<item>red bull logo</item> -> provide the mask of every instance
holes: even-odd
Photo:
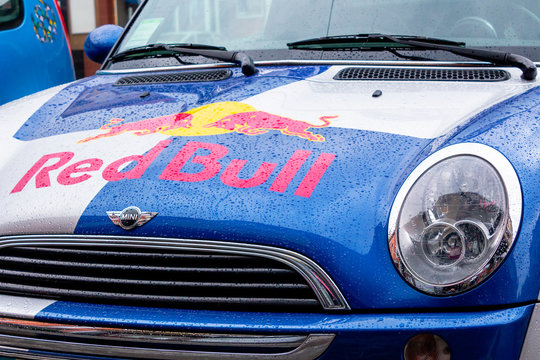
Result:
[[[294,195],[309,198],[315,190],[326,171],[334,160],[337,155],[326,153],[315,154],[307,150],[296,150],[283,166],[279,167],[279,162],[261,162],[254,174],[247,178],[238,176],[248,161],[243,159],[232,159],[228,163],[222,159],[229,153],[229,148],[223,145],[211,143],[188,141],[174,156],[164,168],[160,174],[157,180],[188,183],[206,181],[219,176],[219,181],[225,185],[235,188],[251,188],[261,186],[269,181],[271,175],[278,171],[268,189],[273,192],[284,193],[307,161],[311,157],[311,165],[294,191]],[[76,155],[72,152],[61,152],[43,155],[22,177],[12,190],[11,194],[17,193],[32,185],[33,179],[36,189],[45,188],[55,185],[70,186],[89,181],[95,176],[97,171],[101,171],[101,177],[108,182],[141,178],[151,164],[173,140],[163,140],[158,143],[149,151],[142,155],[132,155],[121,158],[105,166],[104,161],[98,158],[91,158],[75,162],[70,162]],[[199,164],[202,169],[196,173],[183,170],[189,163]],[[127,164],[133,164],[130,170],[124,171]]]
[[[175,136],[197,136],[216,135],[233,132],[248,135],[257,135],[264,134],[270,131],[278,131],[284,135],[295,136],[311,141],[326,141],[322,135],[313,133],[310,129],[322,128],[331,125],[329,120],[338,116],[323,116],[319,117],[320,124],[314,124],[281,116],[258,110],[247,104],[236,102],[220,102],[203,106],[181,113],[133,122],[125,123],[123,119],[113,119],[99,129],[106,132],[80,140],[79,144],[101,138],[115,136],[129,132],[137,136],[141,136],[159,132],[166,135]]]

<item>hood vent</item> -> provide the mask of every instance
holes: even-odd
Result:
[[[217,70],[215,71],[183,72],[176,73],[158,74],[151,75],[131,76],[121,78],[113,85],[117,86],[136,85],[159,84],[187,82],[207,82],[224,80],[229,78],[233,73],[229,70]]]
[[[502,81],[510,79],[510,74],[504,70],[488,69],[430,69],[408,68],[360,67],[350,67],[342,70],[334,76],[334,80],[387,80],[410,81],[487,81]]]

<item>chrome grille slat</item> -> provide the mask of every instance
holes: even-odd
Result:
[[[150,251],[145,253],[134,251],[130,251],[129,254],[130,257],[152,258],[159,257],[159,261],[163,260],[163,257],[170,259],[194,259],[198,260],[205,259],[225,259],[229,260],[234,259],[235,261],[246,260],[254,261],[252,257],[240,255],[228,255],[214,254],[210,255],[206,254],[165,254],[157,252],[152,252]],[[57,248],[44,248],[27,246],[23,248],[11,248],[16,251],[30,251],[36,255],[40,253],[46,254],[50,254],[55,257],[64,255],[73,254],[79,256],[84,254],[90,256],[90,255],[109,256],[118,257],[126,255],[126,252],[102,251],[93,250],[86,248],[69,249]]]
[[[205,273],[203,272],[216,273],[240,273],[244,272],[249,273],[274,274],[292,274],[295,272],[287,269],[275,268],[217,268],[195,267],[173,267],[157,266],[131,265],[121,265],[101,263],[92,263],[72,262],[35,259],[7,256],[0,256],[0,262],[25,264],[23,266],[38,266],[61,267],[110,270],[141,271],[188,272]]]
[[[104,279],[100,277],[82,276],[76,276],[52,274],[36,273],[31,272],[6,270],[0,269],[0,276],[11,277],[23,277],[46,280],[70,281],[77,282],[108,283],[114,284],[137,285],[151,285],[175,287],[175,286],[192,287],[234,288],[254,288],[279,290],[280,289],[309,289],[308,285],[300,283],[282,283],[278,284],[274,283],[236,283],[214,282],[173,281],[140,279],[136,280],[131,279],[111,278]]]
[[[95,292],[69,289],[50,288],[34,286],[30,286],[0,282],[0,288],[4,291],[12,291],[17,294],[24,292],[25,295],[34,296],[44,295],[52,298],[57,297],[59,298],[68,297],[72,300],[92,300],[98,302],[105,302],[113,300],[118,300],[120,304],[131,304],[152,303],[158,305],[172,303],[181,303],[185,306],[192,304],[201,305],[199,304],[233,305],[253,305],[276,306],[318,306],[319,302],[315,299],[283,298],[232,297],[210,297],[157,295],[120,293]]]

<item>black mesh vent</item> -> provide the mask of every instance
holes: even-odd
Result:
[[[158,307],[255,311],[318,311],[323,310],[314,292],[303,277],[294,270],[278,261],[256,256],[222,254],[209,251],[188,251],[151,248],[109,247],[71,247],[9,247],[0,250],[0,292],[43,298],[99,303]]]
[[[406,81],[410,80],[419,81],[503,81],[510,78],[509,73],[503,70],[489,69],[429,69],[407,68],[392,68],[374,67],[368,68],[352,67],[343,69],[334,76],[334,80],[399,80]]]
[[[233,73],[229,70],[218,70],[214,71],[186,72],[135,76],[130,76],[121,78],[113,85],[117,86],[134,85],[159,84],[169,83],[188,82],[207,82],[224,80],[229,78]]]

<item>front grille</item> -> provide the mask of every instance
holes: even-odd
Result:
[[[335,80],[377,80],[428,81],[503,81],[510,79],[510,74],[504,70],[490,69],[435,69],[413,68],[396,68],[374,67],[351,67],[340,70],[334,77]]]
[[[229,78],[233,73],[229,70],[216,70],[214,71],[199,71],[171,73],[147,75],[133,76],[122,77],[113,84],[116,86],[135,85],[158,84],[172,83],[191,82],[208,82],[224,80]]]
[[[256,311],[316,311],[322,308],[313,290],[299,273],[280,261],[259,256],[228,254],[212,251],[189,251],[146,247],[96,246],[91,247],[77,246],[19,246],[0,249],[0,292],[35,297],[98,303],[178,308]]]

